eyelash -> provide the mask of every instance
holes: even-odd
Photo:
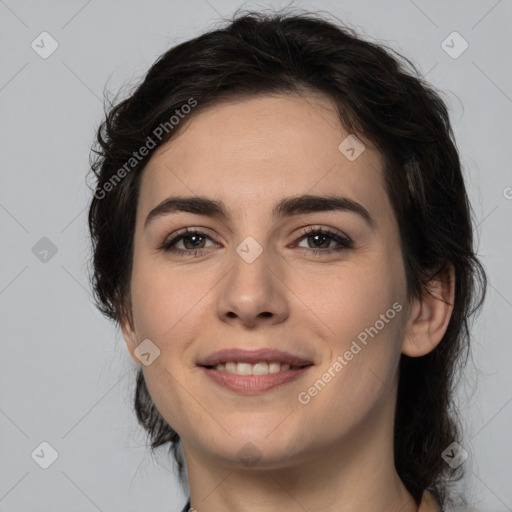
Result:
[[[295,241],[299,242],[303,239],[314,234],[318,234],[327,236],[341,245],[333,249],[311,249],[303,248],[307,253],[315,256],[335,253],[354,248],[354,241],[349,237],[338,233],[325,228],[320,228],[310,227],[305,229],[301,232],[301,236]],[[191,235],[201,235],[213,241],[210,237],[200,230],[185,228],[181,233],[169,240],[162,243],[159,249],[165,252],[171,252],[181,256],[189,255],[193,254],[193,257],[200,257],[206,249],[199,249],[195,250],[189,249],[173,249],[172,246],[183,239]]]

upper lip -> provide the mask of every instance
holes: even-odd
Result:
[[[293,366],[304,366],[313,364],[312,361],[280,350],[264,348],[256,350],[249,350],[235,348],[231,349],[226,349],[215,352],[199,360],[197,364],[200,366],[214,366],[220,363],[232,362],[244,362],[253,364],[264,361],[275,362],[279,362],[283,364],[287,363]]]

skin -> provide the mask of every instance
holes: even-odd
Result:
[[[432,293],[408,302],[398,226],[384,187],[382,156],[368,144],[357,160],[351,161],[337,148],[347,136],[331,103],[323,96],[276,95],[224,102],[190,116],[183,123],[177,136],[156,151],[143,172],[137,213],[131,291],[133,318],[121,321],[123,335],[134,362],[142,364],[133,351],[147,337],[160,349],[160,356],[142,370],[157,409],[182,438],[188,473],[192,506],[200,512],[240,511],[347,512],[366,510],[413,512],[418,507],[396,473],[393,461],[393,423],[400,356],[421,357],[435,348],[446,330],[452,309],[442,298],[453,304],[453,279],[432,283]],[[222,348],[275,348],[310,358],[316,365],[302,378],[259,395],[241,395],[213,383],[196,364],[198,359]],[[342,195],[362,204],[376,221],[373,230],[356,212],[316,212],[273,220],[271,207],[281,198],[303,194]],[[167,197],[199,195],[223,201],[233,218],[225,220],[184,212],[157,217],[144,228],[147,214]],[[364,329],[374,325],[397,302],[403,307],[308,404],[301,404],[297,399],[343,355]],[[327,228],[351,237],[355,248],[315,256],[311,252],[339,246],[333,238],[315,243],[314,236],[300,235],[302,227]],[[177,241],[176,248],[190,251],[185,257],[159,249],[159,245],[183,227],[200,228],[207,238]],[[235,250],[250,235],[264,250],[250,265]],[[243,446],[259,460],[250,466],[238,455]],[[205,252],[194,258],[194,243]]]

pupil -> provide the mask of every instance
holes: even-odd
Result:
[[[184,239],[185,246],[187,246],[187,241],[192,239],[196,239],[196,243],[199,239],[203,238],[199,235],[191,235],[185,238]],[[197,245],[194,243],[192,243],[192,247],[190,248],[197,248]],[[191,247],[186,247],[189,248]]]
[[[314,240],[315,238],[315,243],[316,247],[319,247],[319,245],[316,245],[316,240],[317,242],[319,238],[322,238],[324,242],[326,238],[326,236],[325,235],[321,235],[317,234],[318,235],[313,235]],[[321,241],[320,246],[322,243]]]

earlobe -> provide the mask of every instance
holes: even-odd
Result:
[[[444,336],[450,320],[453,309],[455,285],[455,276],[453,266],[450,266],[437,274],[430,282],[427,289],[423,293],[421,299],[415,299],[410,309],[410,314],[407,323],[402,346],[402,353],[410,357],[420,357],[429,353],[436,348]]]

